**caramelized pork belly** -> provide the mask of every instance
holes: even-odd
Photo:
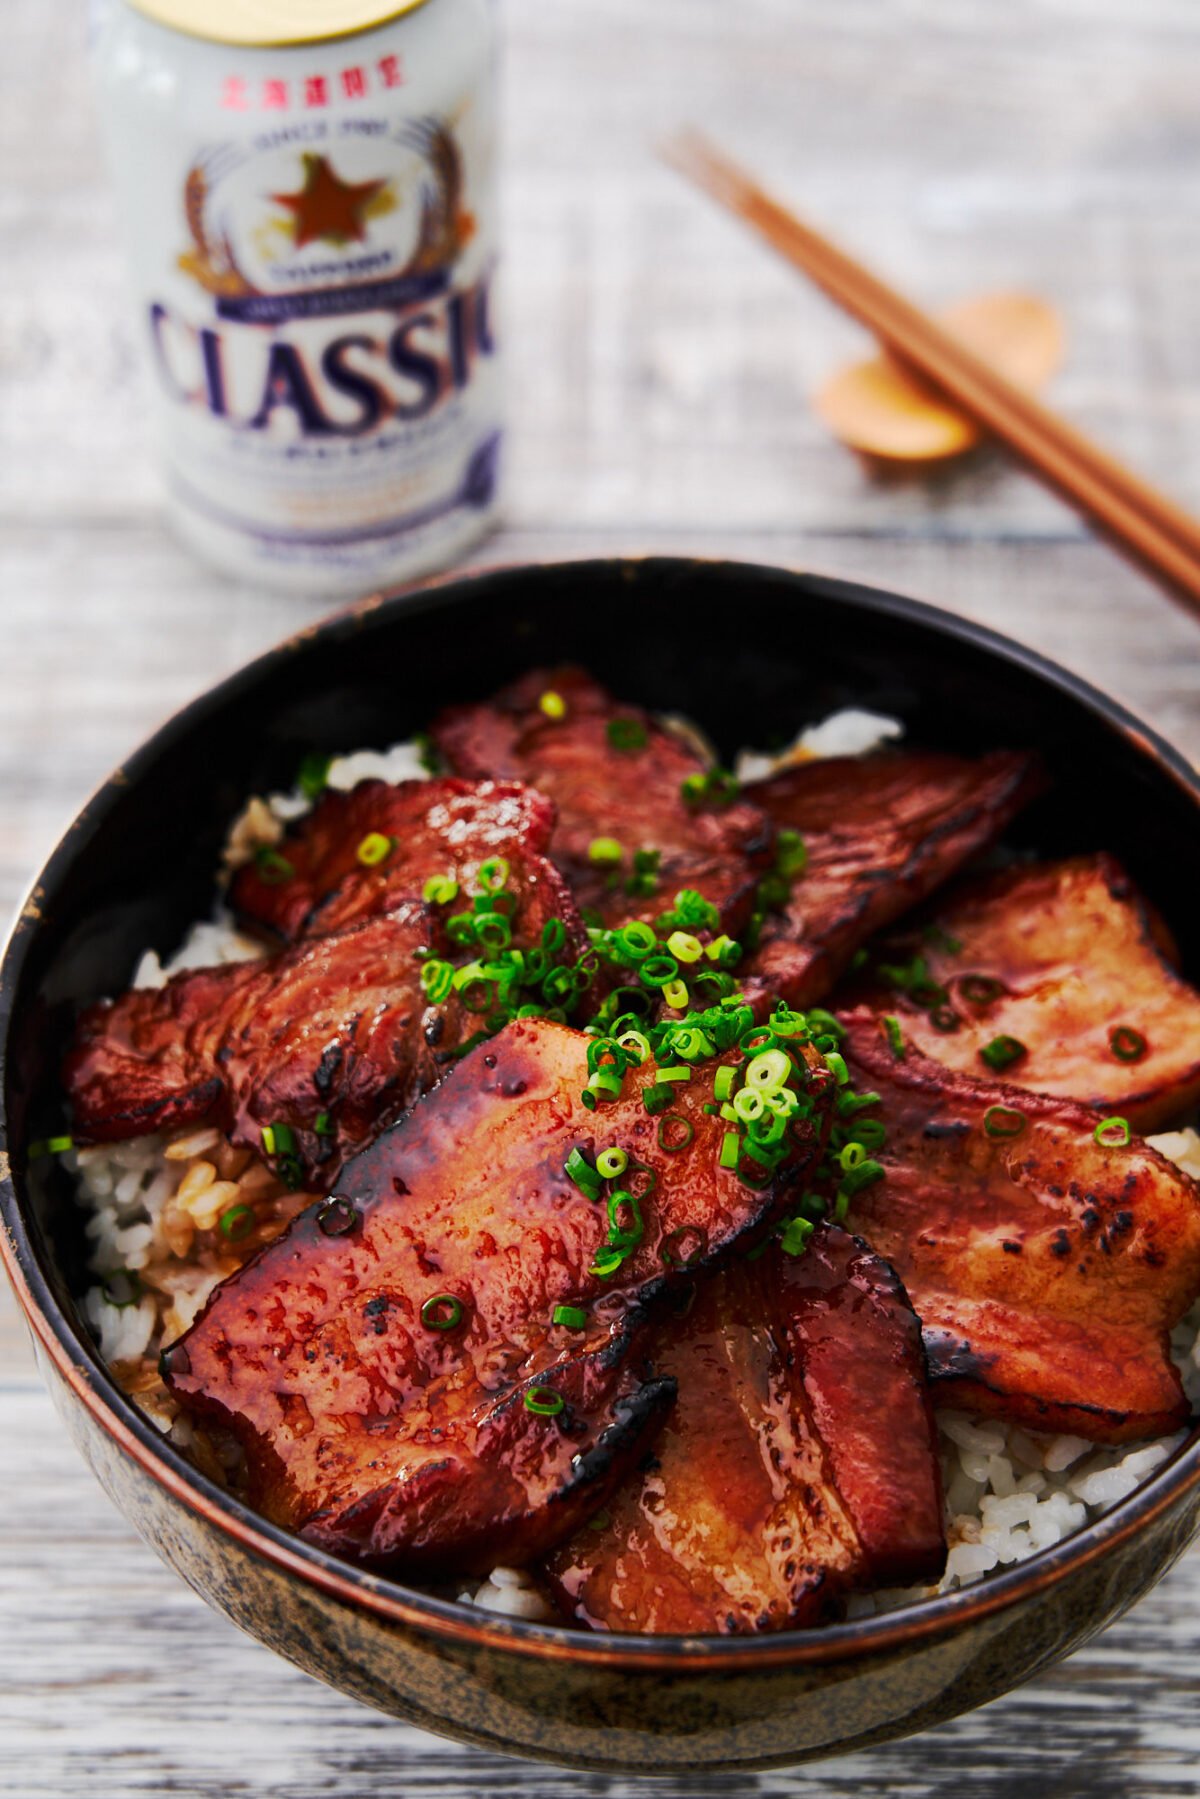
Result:
[[[853,1222],[896,1269],[921,1320],[932,1379],[958,1405],[1039,1429],[1068,1432],[1101,1442],[1116,1442],[1168,1432],[1185,1421],[1190,1410],[1169,1353],[1168,1332],[1200,1293],[1200,1188],[1176,1166],[1119,1127],[1099,1128],[1096,1114],[1078,1104],[960,1075],[926,1058],[909,1042],[897,1057],[878,1018],[862,1010],[841,1015],[848,1032],[843,1050],[858,1088],[878,1092],[888,1140],[875,1154],[886,1174],[852,1199]]]
[[[986,1076],[988,1053],[1005,1063],[1004,1077],[1014,1084],[1120,1113],[1144,1131],[1184,1115],[1200,1096],[1200,996],[1171,969],[1169,940],[1118,863],[1104,854],[1013,869],[962,885],[938,910],[935,926],[889,944],[879,959],[893,976],[871,992],[871,1004],[900,1014],[906,1035],[927,1055],[960,1071]],[[1011,1041],[989,1052],[999,1038]]]
[[[554,826],[554,807],[543,795],[519,783],[444,778],[390,783],[366,779],[347,792],[330,791],[270,851],[240,869],[231,884],[230,902],[242,923],[288,941],[339,930],[410,900],[420,900],[431,877],[450,878],[461,890],[449,910],[470,909],[471,895],[481,890],[480,865],[501,859],[506,866],[494,884],[511,892],[515,904],[509,920],[516,941],[535,944],[550,917],[561,917],[578,944],[583,944],[577,911],[568,887],[545,853]]]
[[[895,751],[859,758],[828,758],[800,764],[744,788],[745,797],[763,810],[775,827],[800,833],[808,859],[782,911],[766,917],[758,949],[739,972],[767,992],[782,995],[793,1006],[810,1005],[824,997],[866,939],[937,888],[971,856],[994,841],[1040,787],[1038,764],[1030,755],[1000,751],[975,759],[928,751]]]
[[[440,1087],[345,1170],[335,1197],[301,1214],[285,1235],[220,1287],[195,1325],[164,1358],[170,1387],[181,1401],[227,1426],[244,1445],[255,1503],[269,1516],[338,1554],[406,1570],[481,1571],[541,1555],[574,1530],[640,1457],[674,1393],[674,1382],[650,1371],[646,1324],[679,1284],[762,1234],[785,1201],[789,1183],[806,1177],[820,1144],[796,1150],[767,1188],[755,1191],[719,1165],[725,1124],[704,1109],[711,1082],[681,1083],[676,1108],[693,1133],[686,1146],[668,1154],[641,1097],[654,1069],[630,1069],[620,1098],[594,1112],[584,1108],[588,1037],[544,1019],[525,1019],[469,1053]],[[618,1188],[638,1200],[585,1196],[565,1171],[569,1156],[616,1145],[629,1157]],[[618,1225],[630,1237],[628,1252],[605,1280],[593,1261]]]
[[[237,1144],[262,1152],[264,1125],[275,1131],[273,1164],[298,1184],[316,1184],[433,1084],[464,1034],[464,1016],[457,1003],[429,1009],[421,987],[421,957],[435,946],[430,911],[417,902],[332,936],[317,938],[261,960],[179,973],[161,988],[134,989],[115,1001],[94,1005],[81,1014],[63,1073],[79,1142],[110,1141],[206,1121],[218,1125]]]
[[[893,1271],[860,1241],[833,1227],[819,1229],[802,1257],[789,1257],[775,1243],[761,1259],[732,1263],[697,1290],[690,1312],[659,1326],[652,1350],[655,1363],[676,1377],[680,1394],[649,1459],[615,1494],[602,1521],[594,1519],[551,1557],[544,1572],[566,1615],[597,1629],[654,1632],[751,1632],[815,1624],[836,1614],[848,1590],[937,1579],[946,1556],[939,1474],[918,1322]]]
[[[718,910],[722,930],[736,933],[749,916],[757,878],[769,860],[773,833],[761,812],[743,799],[729,800],[718,791],[689,803],[682,792],[685,780],[704,777],[709,765],[697,750],[638,708],[621,703],[579,669],[559,668],[531,672],[484,704],[450,708],[434,723],[432,738],[452,769],[465,776],[527,781],[552,799],[559,815],[550,850],[583,907],[596,909],[607,926],[661,911],[681,888],[698,890]],[[656,887],[638,886],[636,852],[658,852]],[[590,852],[598,840],[611,840],[621,851],[620,863],[596,861]],[[562,702],[562,716],[548,715],[540,702],[549,693]]]

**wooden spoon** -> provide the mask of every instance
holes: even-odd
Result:
[[[815,409],[840,439],[857,450],[889,460],[919,462],[945,459],[972,447],[984,435],[979,425],[885,352],[841,370],[814,396]],[[979,296],[941,312],[941,322],[979,357],[1016,384],[1036,393],[1045,385],[1063,360],[1063,328],[1057,311],[1034,295],[1009,292]]]

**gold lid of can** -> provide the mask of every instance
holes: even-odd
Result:
[[[127,0],[134,9],[155,22],[187,34],[230,45],[267,47],[299,45],[338,38],[376,27],[418,9],[426,0],[341,0]]]

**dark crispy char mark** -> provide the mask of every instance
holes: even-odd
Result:
[[[1200,996],[1171,968],[1169,940],[1116,859],[1104,854],[1012,869],[963,884],[938,907],[934,927],[890,942],[880,960],[893,965],[923,955],[932,984],[943,987],[956,1024],[952,1031],[939,1030],[916,1001],[881,984],[870,991],[869,1004],[902,1015],[905,1031],[925,1054],[964,1073],[984,1073],[980,1051],[999,1034],[1015,1038],[1027,1051],[1005,1074],[1011,1084],[1084,1102],[1123,1115],[1145,1132],[1185,1115],[1200,1097]],[[1145,1041],[1145,1051],[1125,1061],[1112,1050],[1114,1032],[1135,1030]],[[983,982],[994,984],[994,997],[987,997]]]
[[[815,1624],[835,1613],[848,1590],[937,1578],[946,1556],[939,1474],[919,1325],[893,1272],[860,1241],[833,1226],[819,1230],[803,1256],[791,1259],[775,1246],[756,1262],[732,1262],[701,1289],[686,1317],[659,1326],[651,1356],[679,1382],[679,1399],[659,1438],[652,1461],[620,1487],[601,1528],[589,1525],[553,1554],[544,1572],[567,1616],[598,1629],[662,1632],[747,1632]]]
[[[798,1007],[815,1003],[826,995],[866,939],[933,891],[971,856],[995,840],[1020,809],[1040,790],[1041,777],[1035,757],[1001,750],[975,759],[928,751],[891,751],[860,758],[831,758],[805,762],[745,788],[745,795],[767,814],[776,827],[797,830],[805,841],[809,861],[784,910],[767,918],[758,950],[740,972]]]
[[[160,989],[138,989],[87,1009],[79,1019],[63,1073],[80,1142],[108,1141],[204,1121],[215,1123],[238,1144],[260,1151],[263,1125],[287,1124],[295,1134],[298,1169],[306,1181],[320,1182],[439,1077],[441,1065],[425,1040],[426,1004],[420,985],[420,952],[435,942],[428,908],[411,904],[340,933],[301,943],[271,958],[179,974]],[[439,1009],[445,1022],[437,1051],[446,1056],[467,1028],[456,1004]],[[317,1132],[322,1113],[328,1115],[329,1129]]]
[[[675,1386],[646,1363],[646,1322],[688,1276],[680,1260],[702,1273],[763,1231],[785,1202],[788,1182],[805,1178],[819,1147],[804,1150],[768,1189],[755,1192],[718,1165],[724,1123],[702,1109],[712,1085],[700,1072],[681,1088],[676,1107],[695,1132],[684,1151],[665,1153],[640,1096],[654,1071],[629,1070],[621,1098],[593,1114],[581,1104],[588,1038],[544,1019],[525,1019],[469,1053],[442,1085],[345,1170],[335,1199],[302,1213],[284,1235],[218,1289],[201,1317],[167,1358],[172,1389],[185,1404],[224,1423],[245,1448],[255,1502],[270,1516],[340,1554],[397,1569],[483,1571],[505,1560],[528,1561],[571,1533],[643,1453]],[[606,1202],[587,1200],[564,1174],[565,1160],[577,1145],[589,1156],[614,1143],[630,1156],[625,1186],[656,1178],[641,1207],[645,1236],[608,1283],[588,1271],[609,1227]],[[457,1327],[439,1332],[422,1320],[427,1302],[445,1294],[463,1308]],[[528,1410],[524,1396],[539,1387],[563,1397],[563,1409],[551,1418]],[[587,1310],[582,1330],[551,1323],[558,1304]]]
[[[433,741],[452,768],[466,776],[528,781],[552,799],[559,814],[550,849],[582,906],[596,909],[610,928],[631,917],[656,914],[682,888],[698,889],[720,912],[722,929],[736,933],[748,917],[758,876],[770,858],[773,833],[762,813],[743,798],[719,810],[707,805],[692,810],[680,796],[683,781],[709,766],[699,751],[637,707],[620,703],[581,669],[534,670],[484,704],[449,708],[432,726]],[[624,883],[638,849],[661,851],[658,895],[652,898],[627,894]],[[587,852],[594,839],[614,837],[625,851],[619,874],[593,864]],[[619,749],[610,740],[607,727],[616,720],[630,723],[646,735],[640,746]],[[561,719],[546,717],[538,701],[547,690],[560,695],[567,709]]]
[[[887,1176],[854,1197],[852,1217],[876,1250],[894,1265],[922,1322],[933,1377],[965,1405],[1033,1428],[1071,1432],[1097,1441],[1116,1442],[1167,1432],[1183,1423],[1190,1411],[1169,1353],[1168,1333],[1200,1292],[1200,1190],[1189,1177],[1135,1136],[1128,1147],[1104,1148],[1095,1142],[1096,1115],[1076,1103],[954,1073],[923,1056],[910,1042],[896,1058],[876,1017],[864,1009],[841,1015],[848,1032],[843,1049],[859,1088],[878,1092],[889,1139],[876,1154]]]
[[[347,792],[330,791],[286,835],[264,867],[250,861],[238,871],[230,887],[230,902],[242,923],[286,941],[336,931],[421,896],[431,876],[453,876],[465,897],[478,891],[478,870],[485,860],[502,856],[511,866],[507,885],[518,901],[512,923],[517,941],[535,943],[549,917],[562,917],[574,941],[583,941],[574,900],[560,874],[545,854],[554,825],[553,803],[532,788],[513,782],[446,777],[389,784],[378,780],[364,780]],[[365,867],[357,854],[365,839],[376,834],[392,844],[383,859]],[[470,908],[469,896],[448,907],[450,912]]]

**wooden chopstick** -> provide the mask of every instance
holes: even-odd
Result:
[[[1200,523],[1027,393],[1010,383],[938,324],[774,200],[753,179],[696,131],[685,131],[668,142],[662,152],[669,163],[763,235],[771,245],[867,327],[886,346],[1008,446],[1073,505],[1090,518],[1195,614],[1200,614]]]

